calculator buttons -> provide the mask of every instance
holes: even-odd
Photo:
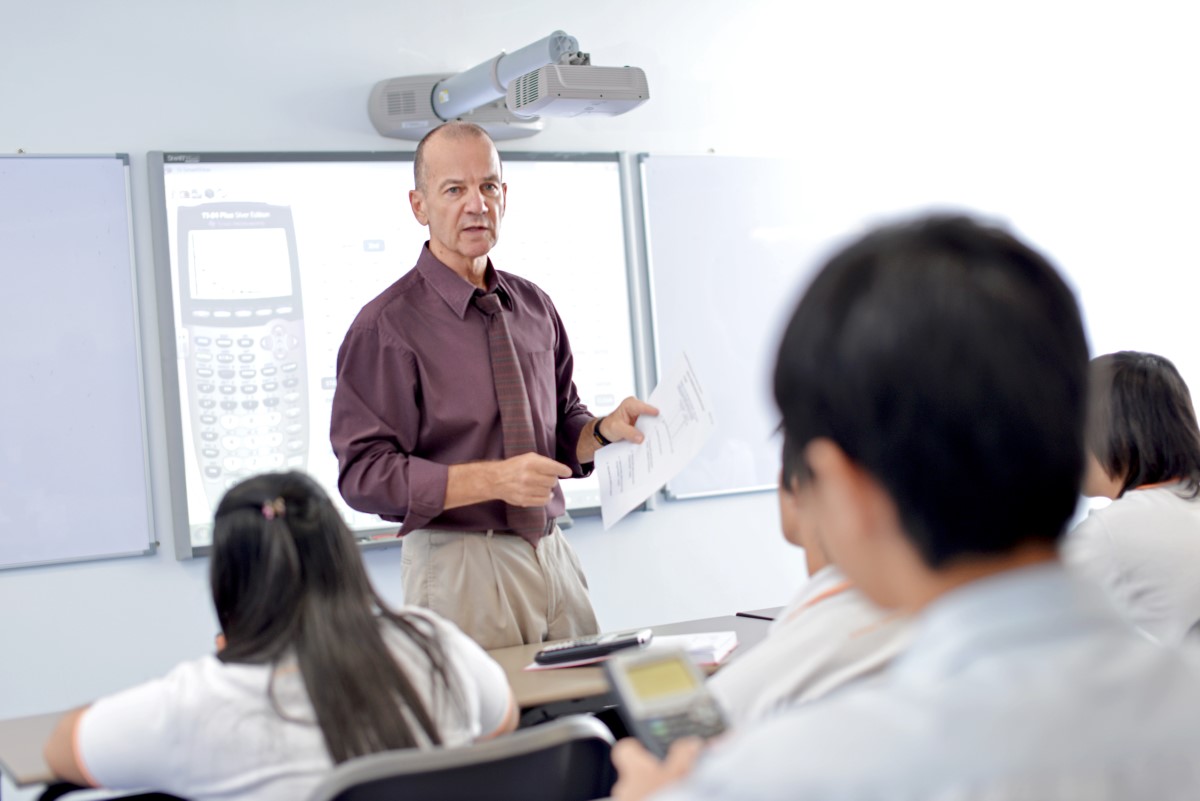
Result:
[[[228,486],[262,470],[305,468],[308,446],[307,406],[304,349],[299,321],[277,319],[274,308],[262,308],[239,316],[240,309],[211,314],[210,332],[190,334],[188,384],[192,399],[192,428],[196,443],[196,454],[210,504],[215,505]]]

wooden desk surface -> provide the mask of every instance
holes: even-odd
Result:
[[[576,700],[608,694],[609,688],[600,666],[591,666],[535,671],[524,670],[533,660],[536,653],[548,643],[541,643],[497,649],[488,652],[504,669],[519,705],[523,709],[559,702]],[[766,636],[769,620],[732,615],[670,624],[651,626],[655,634],[670,635],[732,630],[737,632],[739,644],[728,660],[732,661]]]
[[[43,747],[53,730],[56,723],[65,712],[50,713],[0,721],[0,769],[17,786],[48,783],[55,779],[44,761],[42,754]]]

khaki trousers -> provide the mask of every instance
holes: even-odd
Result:
[[[454,622],[485,649],[532,643],[598,633],[599,629],[587,590],[587,582],[574,551],[555,524],[552,533],[542,538],[535,549],[519,536],[488,532],[457,532],[422,529],[411,532],[402,539],[401,573],[404,603],[425,607]]]

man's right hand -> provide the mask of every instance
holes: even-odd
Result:
[[[490,464],[493,471],[492,484],[497,498],[513,506],[524,507],[535,507],[542,506],[549,502],[559,478],[568,478],[573,474],[569,467],[545,456],[531,452]]]
[[[504,460],[476,462],[450,466],[444,508],[449,509],[492,500],[501,500],[513,506],[532,507],[542,506],[548,503],[559,478],[567,478],[573,475],[570,468],[550,458],[532,452]]]

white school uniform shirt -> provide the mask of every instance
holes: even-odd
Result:
[[[1143,489],[1130,490],[1103,509],[1094,510],[1068,535],[1063,548],[1064,558],[1073,569],[1099,583],[1120,611],[1134,624],[1163,644],[1177,645],[1184,642],[1191,627],[1200,620],[1200,499],[1187,498],[1188,491],[1180,482]]]
[[[294,801],[304,799],[333,766],[294,659],[277,666],[222,663],[213,655],[178,665],[164,677],[98,700],[82,715],[75,734],[76,759],[96,785],[116,789],[153,788],[197,801]],[[410,619],[426,620],[445,651],[447,670],[465,702],[461,712],[441,691],[431,705],[433,681],[428,660],[412,641],[394,627],[381,621],[385,641],[429,708],[445,745],[463,745],[497,729],[505,720],[512,697],[503,669],[451,623],[427,611],[408,607],[400,611]],[[288,717],[282,717],[272,705],[267,689],[273,673],[275,698]]]
[[[849,682],[875,674],[906,646],[909,628],[904,617],[882,610],[851,585],[839,569],[832,565],[817,570],[794,599],[771,624],[767,638],[713,675],[707,685],[720,704],[731,728],[764,718],[782,708],[819,698]]]
[[[655,801],[730,799],[741,801],[868,801],[1193,801],[1200,796],[1200,669],[1190,652],[1162,647],[1140,636],[1118,617],[1096,588],[1071,576],[1054,563],[1009,571],[963,585],[933,601],[914,621],[913,641],[881,676],[734,733],[704,753],[688,777],[654,797]]]

